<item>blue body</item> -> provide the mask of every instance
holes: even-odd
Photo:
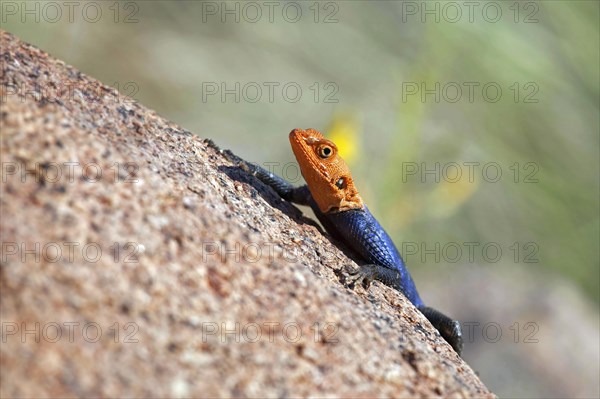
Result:
[[[379,265],[395,271],[400,274],[400,287],[397,287],[416,307],[425,306],[398,250],[389,236],[370,212],[366,206],[362,209],[358,209],[326,214],[320,212],[313,199],[310,204],[317,216],[327,231],[335,237],[343,241],[365,261],[369,264]]]

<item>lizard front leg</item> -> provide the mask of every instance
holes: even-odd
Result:
[[[448,342],[460,357],[464,344],[462,336],[462,330],[459,322],[450,318],[437,310],[433,308],[416,304],[417,309],[425,316],[438,331],[443,338]],[[398,271],[380,265],[372,264],[362,265],[358,270],[347,271],[348,277],[348,281],[352,283],[360,283],[367,286],[375,279],[399,291],[404,293],[401,275]]]
[[[248,162],[237,156],[229,150],[221,150],[224,156],[233,163],[249,173],[255,176],[261,181],[272,188],[279,196],[285,200],[302,205],[309,205],[311,195],[307,185],[296,187],[279,176],[272,173],[258,165]]]

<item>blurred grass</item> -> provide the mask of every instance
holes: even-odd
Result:
[[[432,24],[417,62],[407,71],[410,81],[424,81],[430,88],[437,82],[498,82],[505,89],[515,82],[534,82],[539,88],[537,103],[506,101],[512,92],[496,103],[477,102],[473,104],[460,102],[455,105],[422,102],[415,98],[400,107],[398,129],[393,145],[391,163],[426,160],[430,168],[434,162],[465,161],[498,162],[506,173],[498,184],[487,183],[479,176],[476,192],[473,185],[463,184],[439,196],[443,180],[437,188],[412,180],[403,185],[387,185],[384,181],[400,181],[399,170],[389,169],[380,190],[388,192],[381,212],[392,216],[397,209],[403,223],[391,224],[403,227],[394,234],[413,239],[432,235],[432,225],[435,221],[434,235],[444,242],[476,241],[505,243],[504,249],[512,242],[536,242],[540,247],[539,259],[541,264],[575,280],[598,302],[599,283],[598,160],[599,137],[598,42],[598,4],[589,3],[543,2],[541,7],[540,24],[499,26],[489,29],[473,24],[458,29],[448,24]],[[531,161],[540,169],[535,175],[538,183],[524,183],[523,178],[534,169],[521,169],[520,182],[514,184],[512,172],[508,167],[518,161],[522,167]],[[451,213],[437,211],[446,207],[457,198],[468,202]],[[411,214],[412,225],[407,227],[402,208]],[[465,38],[475,38],[468,41],[468,51],[464,46]],[[414,203],[407,206],[405,198],[412,198]],[[447,220],[439,221],[441,215]]]
[[[475,21],[421,23],[419,16],[408,16],[403,2],[340,2],[335,23],[314,23],[310,3],[302,3],[306,17],[295,23],[285,22],[278,13],[273,24],[264,19],[256,23],[223,23],[215,16],[203,23],[202,2],[155,2],[137,2],[136,23],[115,23],[111,15],[93,24],[76,17],[74,23],[25,23],[9,17],[2,27],[105,82],[123,89],[129,82],[135,83],[133,97],[202,136],[210,136],[254,161],[292,161],[285,134],[294,127],[312,127],[331,132],[348,156],[364,197],[397,241],[437,242],[500,242],[505,249],[513,243],[538,243],[540,264],[577,282],[593,300],[600,302],[598,191],[599,143],[599,74],[598,2],[537,1],[536,23],[515,23],[507,2],[500,23],[488,23],[475,12]],[[505,174],[499,183],[488,183],[479,178],[473,183],[422,182],[414,177],[403,183],[402,162],[425,162],[430,169],[437,162],[468,162],[498,162]],[[285,102],[279,95],[274,102],[220,101],[218,96],[203,102],[202,83],[265,82],[298,82],[305,91],[299,103]],[[463,98],[457,102],[421,100],[419,95],[403,97],[403,82],[423,83],[429,88],[451,82],[497,82],[504,91],[497,103],[483,101],[479,88],[472,103]],[[516,162],[522,166],[531,161],[538,166],[537,183],[513,183],[508,168]],[[324,103],[326,82],[335,82],[337,103]],[[535,84],[537,103],[523,103],[526,82]],[[131,11],[130,2],[121,2],[121,21]],[[520,88],[519,102],[515,102],[510,88],[516,81]],[[310,86],[317,81],[321,90],[316,102]],[[519,22],[532,11],[521,3]],[[440,267],[423,262],[413,268]],[[322,7],[320,20],[331,11]]]

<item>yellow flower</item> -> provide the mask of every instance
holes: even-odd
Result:
[[[357,150],[358,145],[359,125],[356,117],[347,113],[335,113],[330,124],[326,130],[328,138],[335,143],[342,158],[350,165],[356,160],[359,153]]]

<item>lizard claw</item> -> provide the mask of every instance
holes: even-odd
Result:
[[[207,138],[202,141],[209,147],[213,149],[217,152],[221,154],[229,161],[235,165],[241,167],[245,170],[249,170],[250,169],[246,166],[247,162],[233,153],[230,149],[222,149],[214,143],[212,139]]]
[[[368,288],[377,275],[377,265],[368,265],[360,266],[357,268],[351,267],[353,266],[346,265],[342,271],[346,285],[351,286],[355,286],[357,283],[363,286],[364,289]]]
[[[220,150],[221,154],[228,160],[235,165],[239,167],[246,172],[254,175],[256,171],[256,167],[254,167],[248,162],[244,160],[236,155],[229,149]]]

